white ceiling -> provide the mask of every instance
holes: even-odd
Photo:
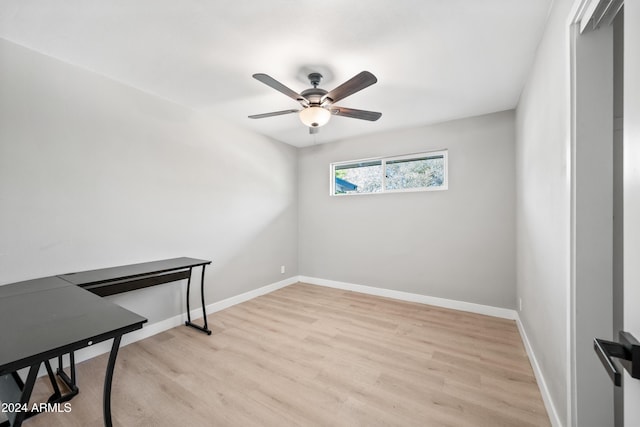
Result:
[[[515,108],[541,36],[552,0],[327,0],[323,1],[300,0],[4,0],[0,2],[0,37],[208,114],[212,114],[281,141],[300,147],[379,131],[416,126]],[[326,77],[320,87],[330,90],[365,69],[377,76],[378,83],[337,103],[342,106],[383,112],[377,123],[335,116],[317,135],[310,135],[295,114],[252,120],[247,115],[297,108],[298,103],[252,78],[252,73],[265,72],[297,92],[309,87],[307,71],[321,70]]]

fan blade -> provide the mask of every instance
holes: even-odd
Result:
[[[383,113],[364,110],[353,109],[349,108],[341,107],[332,107],[331,112],[336,115],[347,117],[371,121],[375,121],[379,119]]]
[[[319,133],[319,128],[317,127],[309,127],[309,134],[315,134]]]
[[[328,93],[323,97],[322,102],[328,101],[331,103],[337,102],[377,82],[377,78],[371,73],[367,71],[363,71]]]
[[[290,109],[292,110],[286,110],[267,113],[253,115],[247,116],[252,119],[257,119],[275,116],[283,115],[292,113],[296,113],[300,110]]]
[[[299,102],[304,102],[308,104],[308,100],[301,95],[266,74],[261,73],[257,73],[252,76],[259,81],[280,92]]]

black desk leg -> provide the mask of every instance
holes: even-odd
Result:
[[[54,401],[57,402],[65,402],[70,400],[80,392],[77,386],[76,380],[75,363],[74,353],[73,351],[69,353],[70,368],[70,378],[63,369],[63,357],[61,354],[58,358],[58,368],[56,373],[59,377],[65,384],[69,391],[67,394],[60,396],[59,400]]]
[[[204,326],[197,325],[191,322],[190,309],[189,301],[190,297],[190,291],[191,275],[192,269],[190,269],[189,274],[187,286],[187,315],[188,319],[185,323],[186,326],[190,326],[211,335],[212,331],[208,329],[208,325],[207,318],[205,300],[204,293],[204,289],[205,265],[202,265],[201,284],[201,299],[203,315],[204,322]]]
[[[40,361],[36,364],[31,366],[28,373],[27,379],[22,390],[22,393],[20,403],[21,408],[28,407],[31,395],[37,376],[40,365]],[[32,413],[28,411],[17,411],[12,427],[20,427],[25,418]]]
[[[52,402],[56,400],[61,398],[62,396],[60,389],[58,385],[49,361],[48,360],[44,362],[50,382],[54,391],[54,393],[49,397],[48,402]]]
[[[111,408],[111,391],[114,369],[121,339],[121,336],[116,336],[113,341],[112,347],[109,358],[104,381],[103,402],[103,414],[105,427],[112,427]]]

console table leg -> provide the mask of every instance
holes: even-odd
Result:
[[[121,336],[116,336],[113,341],[112,347],[109,358],[104,381],[103,402],[103,414],[105,427],[112,427],[111,406],[111,391],[114,369],[121,339]]]
[[[204,291],[204,285],[205,269],[205,265],[202,266],[201,281],[201,299],[203,315],[204,322],[204,326],[205,330],[207,330],[210,336],[211,332],[208,328],[207,316],[206,309]]]
[[[190,307],[190,287],[192,271],[192,268],[189,268],[189,273],[187,285],[186,299],[187,311],[187,315],[188,321],[184,324],[188,325],[191,324]]]
[[[202,265],[201,284],[201,299],[203,315],[204,322],[204,326],[197,325],[191,322],[189,304],[189,293],[191,278],[191,273],[189,276],[187,287],[187,309],[188,321],[185,322],[185,325],[195,328],[204,332],[211,336],[212,331],[208,329],[208,326],[205,301],[204,290],[205,265]]]

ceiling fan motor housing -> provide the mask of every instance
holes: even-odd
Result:
[[[326,90],[319,88],[312,88],[304,90],[300,93],[305,99],[309,101],[309,106],[319,106],[322,104],[322,100],[323,96],[327,94]]]

